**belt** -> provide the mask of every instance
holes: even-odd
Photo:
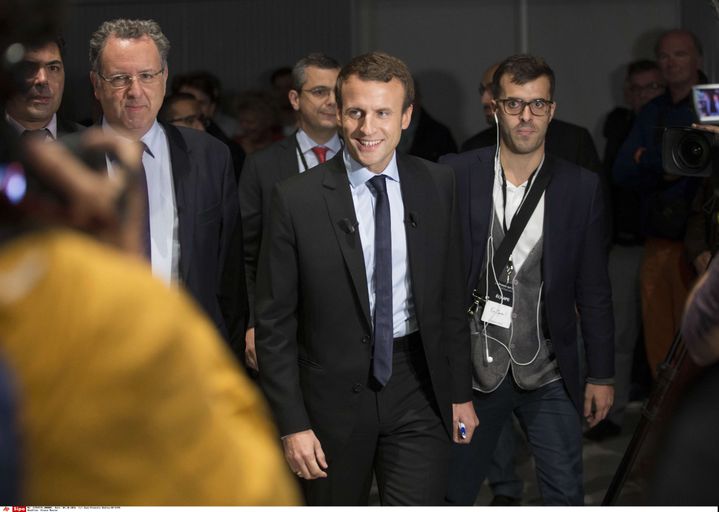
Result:
[[[418,330],[414,332],[409,334],[398,338],[394,338],[393,343],[393,352],[409,352],[414,350],[421,346],[421,338]]]

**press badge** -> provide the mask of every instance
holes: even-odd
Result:
[[[508,284],[496,283],[490,287],[484,307],[481,319],[484,322],[504,328],[509,328],[511,324],[513,303],[513,293],[512,286]]]

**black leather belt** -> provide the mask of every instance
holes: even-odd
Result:
[[[394,338],[393,343],[393,352],[407,352],[412,351],[421,346],[421,338],[418,330],[412,333],[402,337]]]

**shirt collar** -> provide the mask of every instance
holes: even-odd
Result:
[[[352,188],[356,188],[365,184],[368,180],[377,175],[352,158],[345,146],[343,153],[343,159],[345,167],[347,171],[349,181]],[[385,169],[380,174],[387,176],[390,179],[399,183],[400,182],[398,169],[396,161],[396,151],[392,154],[392,158]]]
[[[57,115],[54,113],[51,119],[46,126],[40,129],[47,129],[50,133],[53,139],[57,141]],[[18,134],[21,134],[28,129],[25,127],[12,117],[6,112],[5,116],[8,123],[16,130]]]
[[[311,150],[314,147],[320,145],[329,148],[335,154],[341,150],[342,144],[336,132],[330,140],[323,144],[319,144],[312,139],[308,134],[301,129],[299,129],[296,134],[296,139],[302,153],[304,154]]]
[[[148,150],[148,154],[154,157],[159,154],[162,148],[162,139],[161,137],[164,133],[160,124],[155,120],[149,130],[140,138],[140,142],[144,143]],[[103,116],[102,123],[102,130],[112,135],[128,141],[134,142],[135,141],[117,132],[107,121]]]

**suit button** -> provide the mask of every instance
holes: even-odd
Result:
[[[353,386],[353,391],[354,393],[358,393],[362,390],[363,386],[361,384],[357,383]]]
[[[361,342],[361,343],[366,344],[370,341],[370,337],[366,335],[362,337]]]

